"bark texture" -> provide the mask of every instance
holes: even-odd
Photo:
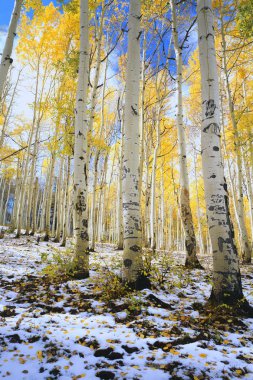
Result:
[[[9,69],[13,62],[13,60],[11,57],[12,52],[13,48],[14,39],[16,35],[16,31],[18,22],[20,16],[22,4],[23,0],[16,0],[11,18],[11,19],[6,40],[1,60],[0,67],[0,99],[2,98],[2,94],[3,92],[4,86],[8,73]]]
[[[140,141],[139,130],[139,99],[140,77],[140,21],[141,17],[140,8],[141,4],[139,0],[131,0],[128,27],[128,50],[127,61],[125,107],[124,117],[123,170],[122,181],[123,189],[123,213],[124,235],[123,273],[123,281],[138,287],[146,287],[141,284],[142,273],[141,222],[140,204],[139,183],[139,145]]]
[[[183,109],[182,86],[182,47],[179,43],[177,23],[176,7],[175,0],[170,0],[170,2],[172,13],[172,26],[174,45],[176,57],[177,71],[177,123],[178,145],[179,160],[180,180],[180,207],[181,217],[184,229],[185,237],[185,246],[187,254],[185,263],[186,267],[195,268],[201,266],[197,258],[196,251],[196,239],[194,230],[192,214],[190,206],[189,183],[187,164],[186,141],[185,132],[183,122]]]
[[[220,145],[221,132],[220,119],[219,96],[218,76],[215,52],[214,36],[213,15],[211,0],[199,0],[197,8],[198,18],[198,28],[199,50],[201,73],[202,109],[202,128],[201,133],[202,159],[204,184],[208,223],[213,255],[213,278],[212,299],[217,303],[233,303],[243,298],[238,256],[236,247],[234,243],[234,233],[229,211],[227,186],[224,176],[224,169],[222,161]]]
[[[89,68],[89,49],[88,16],[88,0],[80,0],[80,51],[79,60],[78,83],[76,105],[75,128],[74,167],[74,238],[75,250],[76,272],[76,277],[82,278],[89,276],[89,251],[87,202],[87,128],[88,124],[87,119],[87,100]]]

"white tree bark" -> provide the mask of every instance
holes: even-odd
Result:
[[[89,254],[88,250],[89,246],[88,229],[87,202],[87,131],[88,127],[87,116],[87,99],[88,87],[89,65],[89,29],[88,6],[88,0],[80,0],[80,52],[79,59],[78,82],[76,105],[75,130],[74,164],[74,242],[75,246],[76,276],[80,278],[87,277],[89,274]]]
[[[67,159],[65,171],[65,177],[64,196],[64,200],[62,208],[62,218],[60,219],[64,219],[61,221],[62,225],[62,233],[61,246],[66,246],[67,228],[68,219],[69,209],[69,190],[70,168],[70,158],[68,155]]]
[[[9,201],[10,197],[11,181],[9,181],[8,190],[6,199],[5,206],[3,214],[3,224],[6,225],[7,223],[7,214]]]
[[[226,41],[225,36],[223,14],[223,9],[221,12],[221,31],[222,41],[223,63],[223,68],[225,76],[226,87],[228,100],[229,110],[231,118],[233,130],[234,138],[234,147],[236,156],[237,176],[238,193],[237,196],[237,204],[238,224],[240,236],[243,262],[246,263],[251,263],[251,249],[245,222],[245,210],[243,198],[243,183],[242,162],[240,146],[240,140],[238,128],[235,114],[234,109],[234,104],[232,98],[227,64],[226,49]]]
[[[161,110],[162,106],[160,100],[157,112],[157,116],[155,121],[156,139],[156,143],[153,155],[152,169],[151,182],[151,194],[150,215],[150,225],[151,245],[151,249],[154,251],[156,247],[156,193],[156,178],[157,160],[158,152],[160,148],[160,128]]]
[[[18,22],[20,16],[23,0],[16,0],[10,22],[7,36],[2,56],[0,66],[0,100],[1,100],[5,82],[6,80],[9,69],[13,62],[13,59],[11,58],[13,47],[14,39],[16,35],[16,31]]]
[[[140,21],[141,17],[140,8],[141,3],[140,0],[130,0],[130,6],[128,26],[128,49],[127,60],[126,83],[125,108],[124,116],[123,153],[123,175],[122,179],[123,191],[123,213],[124,235],[123,269],[122,273],[123,281],[133,285],[137,288],[141,288],[145,287],[142,272],[143,268],[142,257],[141,219],[140,201],[139,186],[139,151],[140,147],[139,124],[139,100],[140,78]]]
[[[196,254],[196,239],[194,230],[192,214],[190,206],[189,183],[187,164],[186,145],[186,141],[185,132],[183,124],[183,109],[182,86],[182,47],[179,43],[175,0],[170,0],[170,4],[172,12],[172,28],[173,36],[177,67],[177,122],[178,144],[180,179],[180,212],[185,234],[185,243],[187,255],[185,265],[191,268],[201,267]]]
[[[198,0],[197,12],[198,16],[198,34],[201,75],[202,109],[202,122],[201,141],[203,173],[206,205],[209,229],[213,254],[213,285],[211,299],[218,303],[232,303],[243,298],[238,256],[236,247],[234,243],[234,232],[229,212],[227,186],[225,181],[220,146],[220,135],[221,131],[220,122],[219,95],[218,76],[215,52],[213,14],[211,0]]]
[[[33,198],[32,203],[32,226],[31,235],[34,235],[35,231],[36,233],[37,223],[37,214],[38,202],[39,188],[39,184],[38,177],[36,177],[34,184]]]

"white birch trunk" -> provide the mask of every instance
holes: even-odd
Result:
[[[45,222],[45,234],[43,238],[44,241],[48,241],[50,236],[51,222],[51,215],[52,201],[53,181],[54,171],[55,165],[56,155],[54,152],[52,155],[50,167],[48,185],[48,190],[46,207]]]
[[[64,192],[64,200],[62,210],[62,218],[60,219],[63,219],[62,224],[62,233],[61,246],[65,246],[66,244],[67,230],[67,226],[69,219],[68,217],[69,213],[69,189],[70,169],[70,157],[67,158],[66,169],[65,181]]]
[[[186,152],[186,143],[185,132],[183,124],[182,82],[182,48],[179,44],[177,25],[177,20],[175,0],[170,0],[170,4],[172,12],[172,28],[173,36],[177,67],[177,122],[178,144],[180,179],[180,212],[185,234],[186,259],[185,266],[191,268],[201,267],[196,254],[196,239],[194,230],[192,214],[190,206],[189,183]]]
[[[36,177],[34,185],[33,197],[32,204],[32,226],[31,235],[34,235],[36,231],[37,227],[37,212],[38,202],[39,188],[39,184],[38,177]]]
[[[140,0],[130,0],[130,6],[128,26],[128,48],[126,78],[126,96],[125,101],[123,147],[124,151],[123,156],[123,213],[124,235],[123,272],[122,273],[123,281],[133,285],[139,289],[146,286],[142,273],[143,267],[142,256],[141,219],[140,201],[139,186],[139,151],[140,147],[139,128],[139,100],[140,78],[140,21],[141,17],[140,8],[141,4]]]
[[[238,187],[237,202],[238,224],[240,236],[243,262],[246,263],[251,263],[251,250],[250,246],[246,227],[245,222],[245,210],[243,198],[243,183],[242,162],[240,146],[240,141],[237,123],[234,110],[234,106],[232,98],[229,80],[229,76],[227,67],[226,46],[226,41],[224,31],[223,15],[221,15],[221,31],[222,41],[223,63],[223,68],[225,76],[226,85],[228,101],[229,109],[232,123],[234,138],[234,147],[236,156],[237,174],[237,183]]]
[[[74,166],[74,239],[75,249],[76,271],[76,277],[83,278],[89,276],[89,249],[87,203],[87,130],[88,126],[87,117],[87,98],[88,88],[89,66],[89,35],[88,0],[80,0],[80,52],[79,59],[78,82],[76,105],[75,128]]]
[[[23,0],[16,0],[10,22],[7,36],[2,56],[0,66],[0,100],[1,100],[5,83],[9,69],[13,62],[13,59],[11,58],[13,47],[14,39],[16,35],[16,31],[18,22],[20,16]]]
[[[154,251],[156,247],[156,224],[157,226],[156,219],[156,176],[157,158],[158,152],[160,148],[160,126],[161,108],[161,104],[159,104],[159,107],[156,122],[156,144],[153,155],[152,169],[151,182],[151,195],[150,216],[150,225],[151,245],[151,249]]]
[[[7,195],[5,204],[5,208],[3,214],[3,224],[6,225],[7,223],[7,210],[10,196],[11,182],[9,182]]]
[[[202,121],[201,142],[203,173],[206,205],[209,231],[211,240],[213,255],[213,285],[211,299],[217,303],[232,303],[243,298],[238,256],[236,247],[234,241],[234,232],[229,212],[227,186],[225,181],[220,146],[220,135],[221,131],[220,122],[219,95],[218,76],[215,51],[213,15],[211,0],[198,0],[197,12],[198,16],[198,34],[201,77],[202,107]]]

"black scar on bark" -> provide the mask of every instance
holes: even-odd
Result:
[[[206,109],[205,116],[209,118],[213,116],[215,111],[216,107],[215,103],[213,99],[209,99],[206,103]]]
[[[123,263],[125,264],[123,265],[127,268],[130,268],[132,265],[132,260],[130,259],[125,259]]]
[[[88,228],[88,220],[87,219],[83,219],[82,221],[82,225],[87,228]]]
[[[210,123],[210,124],[206,126],[203,130],[204,133],[213,133],[220,137],[220,126],[216,123]]]
[[[140,252],[140,250],[141,250],[139,246],[135,245],[134,245],[129,248],[129,249],[134,252]]]
[[[86,232],[81,232],[80,236],[82,240],[83,240],[87,241],[88,239],[88,233]]]
[[[213,146],[213,150],[215,151],[219,151],[219,147],[215,146]]]

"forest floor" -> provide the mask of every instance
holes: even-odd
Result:
[[[253,319],[227,317],[223,306],[216,315],[203,313],[203,306],[209,297],[211,288],[210,257],[206,256],[199,257],[207,271],[183,269],[184,253],[160,253],[158,262],[151,272],[153,283],[153,289],[134,293],[125,293],[114,274],[119,272],[122,252],[114,250],[113,246],[106,244],[97,246],[96,253],[91,253],[91,278],[84,280],[67,280],[63,274],[61,280],[52,280],[53,264],[45,270],[48,260],[62,251],[56,243],[36,243],[36,239],[31,237],[23,237],[18,240],[7,234],[0,242],[0,378],[20,380],[25,379],[142,379],[147,380],[188,379],[192,380],[209,379],[253,379]],[[253,304],[253,266],[242,267],[242,278],[245,297]]]

